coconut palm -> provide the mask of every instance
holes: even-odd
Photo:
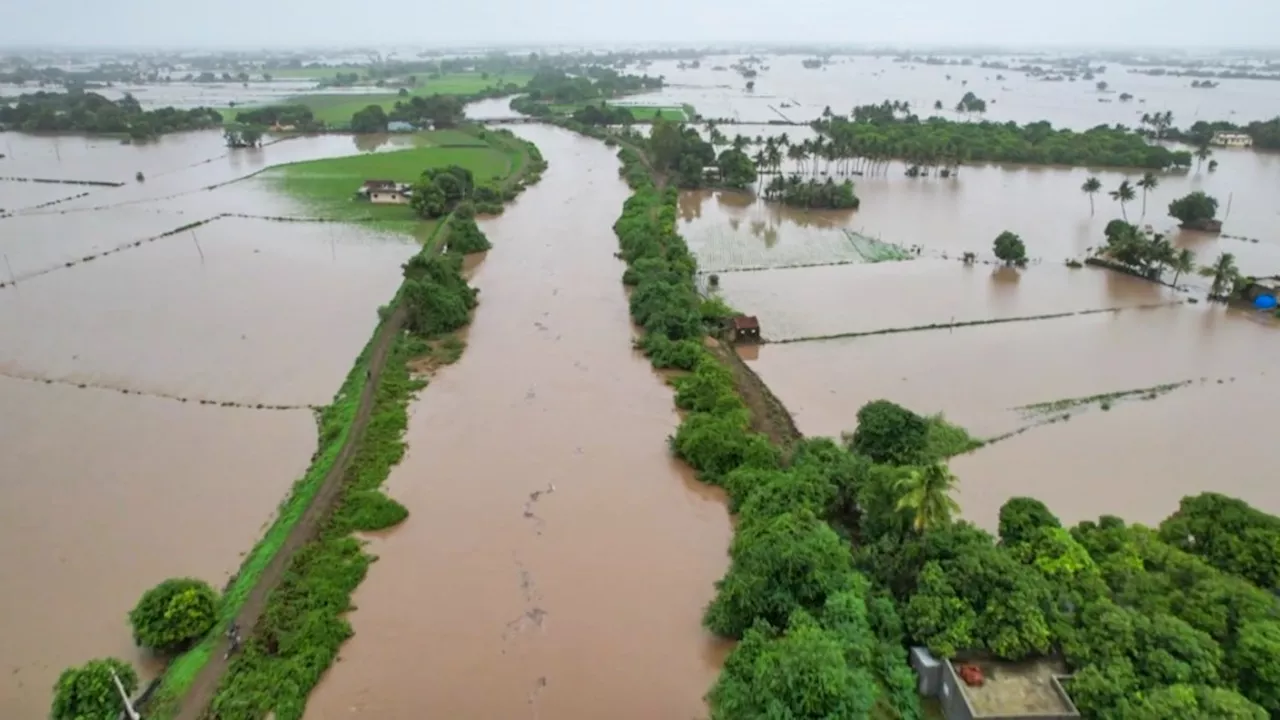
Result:
[[[1121,182],[1117,189],[1109,193],[1113,200],[1117,200],[1121,205],[1123,218],[1127,223],[1127,214],[1125,210],[1125,203],[1133,200],[1136,195],[1131,183],[1126,179]]]
[[[1099,179],[1095,176],[1090,176],[1081,187],[1082,192],[1088,195],[1090,203],[1091,217],[1094,215],[1094,195],[1101,190],[1102,185]]]
[[[1195,256],[1194,252],[1187,248],[1181,248],[1174,256],[1169,266],[1175,273],[1172,285],[1176,288],[1179,279],[1182,274],[1195,271]]]
[[[953,514],[960,512],[960,505],[950,496],[958,482],[945,463],[935,463],[921,468],[913,468],[906,471],[896,484],[899,495],[896,509],[911,512],[913,527],[919,532],[939,527],[949,522]]]
[[[1136,183],[1137,187],[1142,188],[1142,217],[1145,218],[1146,202],[1148,192],[1157,188],[1160,182],[1152,172],[1146,172],[1140,180]]]
[[[1204,160],[1208,159],[1213,155],[1213,151],[1209,148],[1207,144],[1201,144],[1194,153],[1194,155],[1197,159],[1197,170],[1198,172]]]
[[[1226,299],[1230,290],[1234,285],[1239,276],[1239,271],[1235,263],[1233,253],[1222,252],[1211,266],[1202,267],[1199,272],[1202,276],[1213,278],[1209,294],[1209,299]]]

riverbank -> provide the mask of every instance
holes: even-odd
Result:
[[[276,711],[278,717],[299,717],[310,690],[350,632],[341,616],[350,605],[349,597],[372,560],[351,533],[389,527],[406,517],[404,509],[378,492],[378,487],[404,452],[403,436],[408,401],[425,383],[410,376],[410,361],[432,351],[429,345],[402,332],[408,314],[400,293],[380,312],[381,320],[371,341],[359,357],[333,403],[318,412],[319,447],[310,467],[285,501],[270,529],[249,555],[225,593],[218,624],[202,642],[170,664],[147,705],[148,718],[199,718],[211,704],[222,714]],[[515,189],[535,180],[544,165],[535,148],[524,147],[523,159],[506,165],[516,173],[499,180],[503,189]],[[419,256],[435,254],[447,244],[448,219],[435,225]],[[234,622],[246,636],[245,648],[228,662],[223,633]],[[493,144],[504,157],[521,146],[506,138]],[[457,354],[449,351],[436,359],[442,362]],[[314,192],[303,197],[325,198],[326,192]],[[315,653],[321,653],[328,659],[320,666]]]

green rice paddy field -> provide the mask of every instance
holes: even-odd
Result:
[[[470,170],[479,184],[506,177],[520,167],[522,157],[462,131],[444,130],[413,135],[420,146],[407,149],[293,163],[275,167],[263,173],[262,178],[302,201],[318,216],[330,218],[367,219],[383,222],[413,224],[414,235],[429,233],[431,223],[420,223],[407,205],[375,205],[356,199],[355,193],[366,179],[378,179],[413,182],[427,169],[457,164]]]

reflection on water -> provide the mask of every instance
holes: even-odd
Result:
[[[268,412],[214,408],[89,389],[48,385],[0,378],[0,454],[6,461],[0,484],[0,637],[5,638],[0,675],[0,718],[46,718],[52,687],[62,668],[108,654],[131,660],[145,677],[159,670],[134,647],[125,616],[146,589],[171,576],[195,576],[221,587],[295,478],[299,477],[315,444],[314,423],[308,411]]]
[[[481,223],[495,246],[473,275],[482,299],[459,364],[443,369],[412,408],[408,455],[389,480],[390,492],[410,509],[409,520],[373,545],[380,559],[357,592],[351,618],[356,634],[309,703],[307,718],[400,718],[431,716],[458,718],[690,718],[704,715],[703,699],[725,649],[701,628],[700,615],[726,565],[730,523],[720,498],[670,457],[664,440],[678,422],[668,390],[631,346],[631,331],[612,225],[628,192],[616,175],[616,159],[602,144],[555,129],[526,126],[518,131],[539,145],[551,169],[501,217]]]

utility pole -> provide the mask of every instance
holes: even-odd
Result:
[[[16,285],[16,277],[14,274],[7,254],[4,254],[4,260],[10,276],[10,285]]]
[[[132,704],[120,680],[114,670],[111,671],[113,681],[125,706],[125,713],[130,720],[141,720],[141,717]]]
[[[192,230],[191,233],[194,243],[199,253],[202,265],[204,264],[205,260],[202,250],[199,244],[198,239],[194,230]]]

